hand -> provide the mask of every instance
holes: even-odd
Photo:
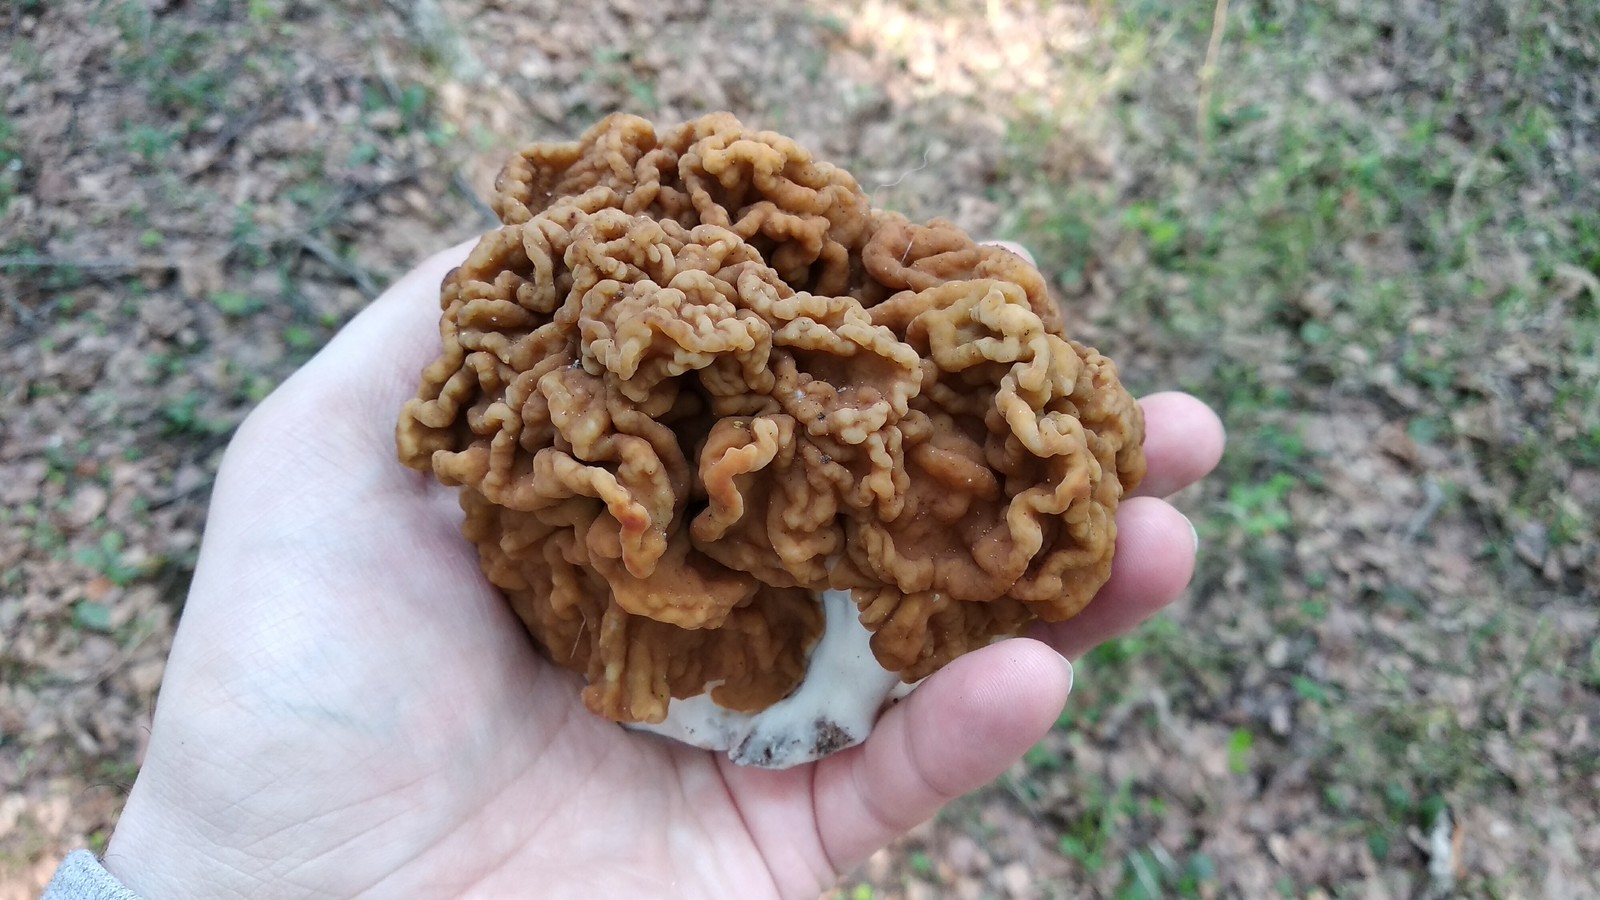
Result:
[[[460,514],[452,493],[394,461],[394,418],[437,348],[437,285],[470,248],[464,244],[431,259],[394,286],[260,406],[238,431],[218,477],[202,552],[163,683],[146,760],[106,854],[106,867],[143,897],[426,895],[813,897],[878,847],[1003,771],[1051,727],[1066,700],[1072,673],[1064,660],[1137,623],[1175,598],[1191,576],[1195,548],[1189,522],[1160,499],[1130,499],[1119,508],[1118,568],[1089,611],[1032,639],[1007,640],[955,661],[886,713],[867,743],[810,766],[780,772],[740,769],[723,756],[626,731],[589,715],[578,700],[579,680],[544,661],[479,570],[475,551],[457,532]],[[1165,393],[1147,398],[1149,475],[1142,493],[1167,494],[1204,475],[1219,457],[1223,433],[1215,415],[1191,397]]]

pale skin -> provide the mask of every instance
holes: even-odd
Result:
[[[423,365],[437,354],[437,284],[470,247],[464,244],[433,257],[390,289],[250,416],[230,446],[217,482],[202,552],[161,690],[146,759],[104,858],[107,868],[134,891],[151,898],[270,896],[814,897],[875,850],[1001,772],[1051,728],[1068,698],[1072,659],[1174,601],[1191,577],[1195,546],[1190,523],[1161,498],[1204,476],[1220,457],[1224,433],[1214,413],[1192,397],[1168,392],[1146,397],[1148,478],[1118,511],[1117,561],[1112,578],[1083,615],[959,658],[886,713],[867,743],[814,764],[781,772],[736,768],[725,756],[630,732],[589,715],[577,698],[579,681],[544,661],[478,569],[475,551],[457,532],[460,514],[450,491],[395,462],[393,424]]]

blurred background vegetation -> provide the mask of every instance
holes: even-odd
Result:
[[[1202,563],[1187,600],[1171,613],[1089,655],[1061,726],[1001,780],[845,878],[842,897],[1579,896],[1600,893],[1600,559],[1600,6],[1584,0],[1113,2],[607,0],[403,0],[321,3],[292,0],[23,0],[0,11],[0,772],[0,896],[32,896],[66,848],[102,845],[133,774],[221,448],[243,415],[381,288],[425,254],[489,227],[483,199],[504,154],[528,140],[570,137],[614,109],[672,121],[719,108],[790,134],[856,173],[878,203],[1028,244],[1060,292],[1072,329],[1114,357],[1138,391],[1182,387],[1216,406],[1231,432],[1218,474],[1176,499],[1201,531]]]

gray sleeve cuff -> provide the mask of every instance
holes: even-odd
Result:
[[[68,855],[63,861],[42,895],[41,900],[139,900],[138,896],[124,886],[104,868],[93,854],[85,850],[78,850]]]

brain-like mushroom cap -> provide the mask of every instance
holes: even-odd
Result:
[[[555,662],[585,674],[589,709],[614,720],[660,722],[670,699],[710,691],[721,706],[750,712],[773,704],[797,684],[820,626],[819,590],[851,589],[880,663],[910,681],[1037,618],[1058,622],[1082,610],[1110,574],[1118,499],[1143,476],[1142,415],[1109,360],[1071,340],[1038,272],[1010,251],[978,244],[946,221],[916,224],[873,209],[852,177],[774,132],[754,132],[720,113],[659,133],[641,118],[610,116],[573,144],[534,144],[516,157],[498,180],[495,209],[503,221],[442,284],[442,355],[428,367],[397,428],[401,460],[462,489],[466,536],[477,544],[485,572]]]

